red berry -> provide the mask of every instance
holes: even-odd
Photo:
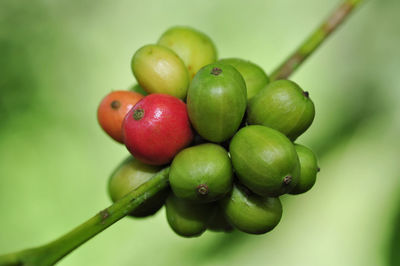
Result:
[[[98,121],[100,125],[107,134],[115,140],[123,144],[122,124],[124,119],[126,115],[138,101],[142,99],[144,96],[138,93],[130,91],[113,91],[106,96],[101,102],[98,108],[97,115]]]
[[[179,99],[169,95],[163,94],[152,94],[147,96],[137,103],[126,116],[123,125],[124,141],[127,148],[133,156],[144,163],[155,165],[161,165],[170,162],[179,151],[191,143],[193,138],[193,134],[189,120],[185,103]]]

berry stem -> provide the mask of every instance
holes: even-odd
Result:
[[[345,20],[364,0],[345,0],[336,10],[332,12],[330,16],[302,43],[277,69],[272,72],[271,77],[271,81],[275,80],[284,79],[288,78],[293,72],[297,70],[302,63],[314,52],[317,50],[317,49]]]
[[[147,199],[168,186],[168,182],[169,168],[165,168],[158,173],[150,180],[124,197],[74,229],[68,233],[62,236],[54,241],[42,246],[0,256],[0,265],[41,265],[39,266],[53,265],[58,261],[78,247],[137,208],[140,205]]]

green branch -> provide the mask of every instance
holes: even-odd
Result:
[[[0,256],[0,266],[7,265],[41,266],[52,265],[81,245],[140,206],[145,200],[168,186],[168,180],[169,168],[166,168],[157,174],[149,181],[127,195],[109,207],[101,211],[96,215],[70,232],[50,243],[39,247],[25,250]],[[271,78],[273,80],[286,78],[290,76],[320,45],[345,19],[351,12],[356,7],[363,1],[361,0],[348,0],[343,2],[321,26],[279,67],[272,73]]]
[[[364,1],[362,0],[346,0],[301,44],[299,48],[290,55],[277,69],[272,72],[271,76],[271,80],[286,79],[327,39],[345,20],[352,11]]]
[[[61,259],[75,249],[131,212],[145,201],[146,199],[151,197],[161,190],[168,186],[168,181],[169,167],[156,174],[153,178],[109,207],[101,211],[96,215],[65,235],[50,243],[37,248],[29,249],[18,252],[0,256],[0,265],[8,265],[41,266],[52,265]]]

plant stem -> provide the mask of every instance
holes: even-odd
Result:
[[[0,256],[0,266],[7,265],[44,266],[54,264],[75,249],[90,239],[140,206],[145,200],[168,186],[168,181],[169,167],[156,174],[152,179],[113,204],[71,231],[50,243],[39,247],[25,250]],[[289,77],[320,45],[345,19],[363,0],[348,0],[343,2],[321,26],[280,66],[271,74],[271,80],[283,79]]]
[[[284,79],[288,78],[321,44],[325,41],[338,26],[342,24],[345,20],[351,13],[358,6],[364,1],[362,0],[345,0],[314,32],[280,65],[280,66],[272,72],[271,77],[271,81],[275,80]]]
[[[154,195],[168,186],[168,180],[169,168],[165,168],[154,176],[147,182],[107,208],[101,211],[93,217],[63,236],[48,244],[38,247],[0,256],[0,265],[19,265],[34,266],[38,265],[43,266],[54,264],[75,249],[105,229],[131,212],[146,200]]]

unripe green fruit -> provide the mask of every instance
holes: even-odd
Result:
[[[215,212],[215,213],[210,220],[207,227],[208,230],[216,232],[230,232],[234,230],[234,228],[229,223],[225,217],[223,212],[221,208],[218,205]]]
[[[269,78],[262,68],[252,62],[241,59],[235,58],[230,58],[224,59],[218,61],[219,63],[228,64],[236,68],[240,72],[244,79],[246,84],[247,90],[247,100],[249,100],[253,97],[263,88],[269,83]]]
[[[149,94],[138,84],[135,85],[133,85],[130,89],[131,91],[139,93],[145,96]]]
[[[167,198],[165,206],[167,219],[170,226],[174,232],[181,236],[188,237],[193,237],[201,235],[207,228],[207,224],[215,209],[213,205],[207,204],[197,204],[183,200],[178,198],[171,192],[168,198]]]
[[[184,62],[189,72],[190,78],[192,79],[198,71],[198,70],[204,66],[214,62],[217,60],[217,51],[212,41],[207,35],[192,28],[177,26],[169,29],[162,35],[158,42],[158,44],[169,48],[175,52]]]
[[[276,129],[284,134],[293,141],[304,132],[305,132],[312,123],[315,115],[314,105],[309,96],[308,92],[304,92],[296,83],[288,80],[279,80],[271,83],[259,92],[249,103],[247,111],[247,119],[249,124],[255,124],[262,125]]]
[[[294,188],[289,194],[300,194],[306,192],[312,188],[316,181],[316,175],[319,170],[316,156],[310,149],[304,146],[299,144],[295,144],[295,148],[297,152],[300,162],[301,172],[298,184]]]
[[[141,87],[148,93],[159,93],[168,94],[176,97],[182,99],[186,97],[187,90],[190,81],[188,72],[182,60],[171,50],[165,47],[158,45],[146,45],[138,50],[134,55],[132,59],[131,65],[133,73]]]
[[[163,169],[159,166],[147,165],[142,163],[131,156],[124,161],[117,168],[110,177],[108,187],[109,195],[114,203],[130,192],[145,183],[161,170]],[[163,205],[168,194],[168,189],[164,189],[152,197],[147,199],[144,203],[133,211],[130,215],[136,217],[143,217],[151,215],[157,212]]]
[[[201,137],[213,142],[222,142],[233,136],[239,127],[245,112],[247,102],[246,93],[246,86],[242,76],[234,67],[225,64],[215,63],[203,67],[195,76],[188,90],[187,105],[189,117],[193,126]]]
[[[298,157],[294,146],[286,136],[276,130],[262,126],[256,125],[243,127],[232,139],[230,145],[230,153],[234,169],[236,170],[236,175],[243,184],[255,193],[262,196],[278,196],[286,193],[292,190],[297,184],[300,173],[300,166]]]
[[[221,202],[221,206],[225,216],[232,225],[241,231],[252,234],[262,234],[271,231],[280,221],[282,214],[282,206],[279,198],[263,197],[253,194],[244,187],[234,186],[232,193],[229,197],[224,198]]]
[[[179,152],[175,157],[171,165],[169,179],[171,188],[176,196],[180,198],[196,202],[208,202],[215,201],[221,198],[231,190],[233,181],[233,172],[231,163],[227,151],[219,145],[208,143],[187,148]]]

